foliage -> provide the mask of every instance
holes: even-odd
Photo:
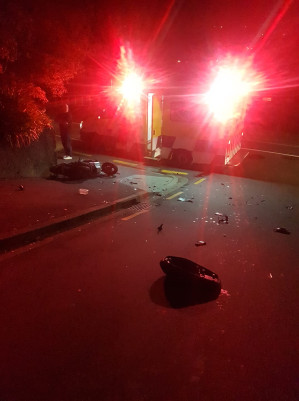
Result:
[[[0,10],[0,120],[1,124],[0,141],[7,142],[12,146],[20,147],[37,139],[44,128],[51,125],[51,121],[46,112],[46,103],[50,100],[61,97],[66,91],[66,84],[80,71],[82,63],[89,46],[89,38],[88,11],[83,18],[76,7],[65,2],[61,4],[57,1],[43,1],[43,7],[38,3],[29,0],[25,3],[20,0],[15,0],[4,5]]]

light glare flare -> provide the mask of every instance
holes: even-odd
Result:
[[[142,77],[140,76],[135,72],[130,72],[124,80],[119,90],[124,99],[130,103],[139,102],[144,88],[143,83]]]
[[[231,67],[221,67],[209,90],[205,96],[205,101],[208,106],[211,113],[216,120],[223,123],[227,122],[229,119],[237,117],[240,114],[243,107],[242,105],[251,91],[252,87],[250,81],[246,79],[246,70],[235,66]]]

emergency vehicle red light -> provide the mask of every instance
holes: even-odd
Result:
[[[250,92],[250,84],[245,77],[246,71],[236,67],[222,67],[219,71],[208,92],[205,96],[205,100],[213,117],[218,121],[224,123],[230,119],[238,116],[242,107],[242,104]]]
[[[140,101],[140,99],[143,89],[143,82],[141,76],[134,72],[132,72],[125,78],[119,90],[125,100],[127,100],[129,103],[136,102]]]

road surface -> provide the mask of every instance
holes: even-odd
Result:
[[[166,197],[157,195],[148,202],[3,256],[0,269],[1,347],[0,399],[6,401],[161,401],[212,401],[216,400],[295,401],[298,397],[296,341],[298,337],[296,309],[298,298],[298,160],[250,156],[242,167],[227,174],[204,175],[194,171],[188,171],[188,184]],[[180,302],[167,286],[159,262],[166,255],[185,256],[216,272],[222,280],[222,292],[215,301],[195,304]],[[217,211],[228,215],[228,224],[218,223]],[[286,227],[290,235],[274,232],[276,227]],[[198,240],[206,241],[205,247],[194,246]],[[156,230],[163,223],[162,231]]]

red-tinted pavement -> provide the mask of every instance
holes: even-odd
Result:
[[[103,175],[93,179],[72,181],[66,180],[57,180],[42,178],[24,178],[4,180],[0,180],[0,253],[7,251],[40,239],[60,231],[80,225],[94,218],[99,217],[120,209],[128,207],[148,197],[149,193],[160,191],[170,191],[182,185],[182,178],[168,175],[164,176],[158,172],[153,172],[149,175],[143,170],[119,166],[119,174],[113,177]],[[80,189],[89,190],[86,195],[80,193]]]

